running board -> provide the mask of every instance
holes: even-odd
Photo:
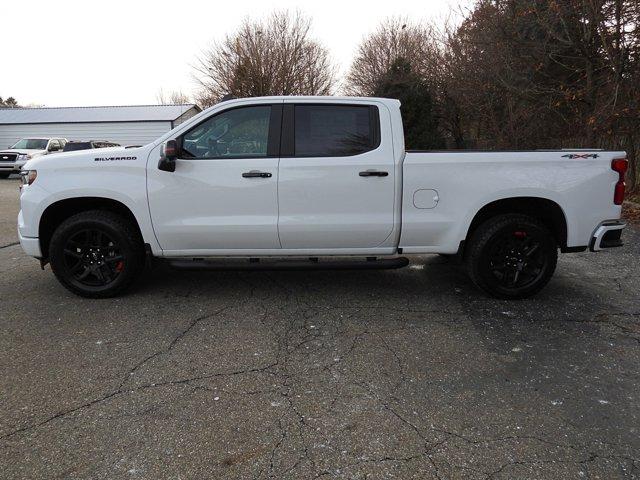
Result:
[[[410,261],[404,257],[399,257],[388,259],[378,259],[374,257],[368,257],[364,260],[331,260],[323,261],[313,257],[308,260],[278,260],[251,258],[238,261],[204,259],[182,260],[168,260],[167,263],[170,267],[181,270],[216,270],[220,271],[247,270],[342,270],[383,269],[396,269],[406,267]]]

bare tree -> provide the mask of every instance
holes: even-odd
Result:
[[[191,98],[186,94],[181,91],[173,91],[165,92],[161,88],[156,95],[156,100],[159,104],[164,105],[174,105],[187,104],[192,103]]]
[[[327,49],[310,37],[310,20],[299,13],[275,12],[264,21],[246,19],[235,33],[227,36],[222,42],[216,43],[199,58],[195,67],[195,77],[201,87],[196,95],[197,102],[204,106],[211,105],[227,95],[242,97],[274,95],[331,95],[335,82],[335,68],[331,60]]]
[[[566,0],[562,2],[537,0],[478,0],[460,26],[448,36],[442,68],[446,75],[447,90],[464,114],[461,121],[465,135],[479,148],[516,148],[597,147],[627,150],[631,161],[630,181],[637,181],[636,158],[640,149],[640,91],[637,87],[640,69],[639,2],[635,0]]]
[[[346,77],[345,90],[347,94],[367,96],[372,95],[380,81],[390,70],[397,60],[404,59],[410,63],[413,70],[422,78],[432,83],[434,76],[437,72],[437,60],[439,56],[438,41],[433,29],[428,25],[412,23],[403,18],[395,17],[386,20],[380,24],[376,31],[364,39],[359,47],[355,58]]]

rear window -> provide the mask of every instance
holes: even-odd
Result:
[[[91,149],[92,147],[91,142],[68,142],[64,147],[63,151],[67,152],[70,151],[82,150],[87,149]]]
[[[295,156],[302,157],[329,157],[357,155],[377,148],[379,144],[377,107],[344,105],[295,105]]]

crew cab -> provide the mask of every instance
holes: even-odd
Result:
[[[407,265],[407,255],[438,254],[462,259],[473,282],[486,292],[499,298],[521,298],[535,294],[547,283],[555,270],[558,252],[594,251],[621,245],[621,232],[625,225],[620,218],[627,164],[626,153],[585,150],[509,152],[405,151],[400,103],[394,99],[339,97],[265,97],[225,101],[205,110],[150,144],[136,148],[113,148],[63,153],[53,162],[34,158],[24,166],[18,226],[20,242],[26,253],[49,264],[63,286],[86,297],[105,297],[120,294],[140,275],[148,257],[163,259],[178,269],[236,268],[395,268]]]
[[[62,151],[67,141],[65,138],[23,138],[5,150],[0,150],[0,178],[7,178],[13,173],[19,173],[26,162],[33,158],[51,153]]]

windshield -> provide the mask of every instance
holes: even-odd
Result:
[[[48,143],[48,139],[22,139],[9,148],[16,149],[25,149],[42,150],[46,149]]]

